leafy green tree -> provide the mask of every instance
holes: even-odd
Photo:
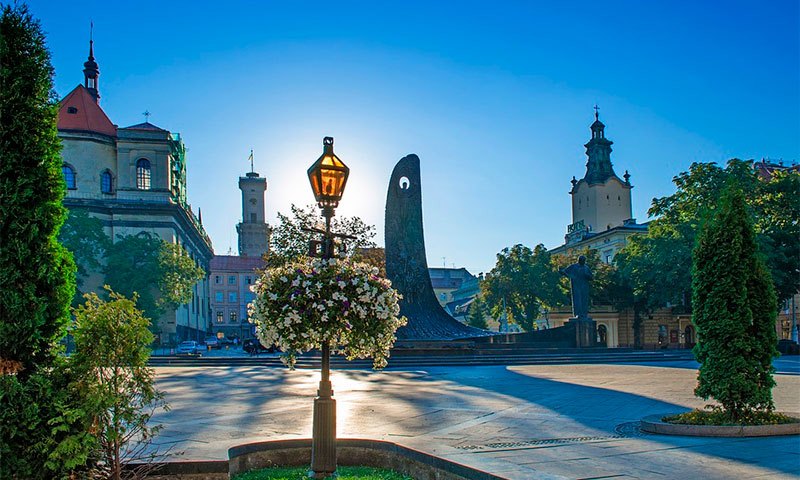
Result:
[[[518,324],[526,331],[530,331],[543,306],[550,306],[562,296],[559,292],[560,274],[555,270],[550,254],[543,245],[537,245],[534,250],[521,244],[517,244],[498,253],[495,267],[486,275],[481,285],[481,294],[494,316],[499,317],[503,312],[503,304],[510,319]]]
[[[586,264],[592,272],[593,278],[590,289],[590,305],[609,305],[614,303],[613,284],[613,275],[616,270],[614,266],[602,261],[597,250],[586,248],[573,255],[555,255],[552,259],[552,264],[555,271],[565,268],[577,261],[578,257],[582,255],[586,257]],[[558,281],[559,290],[549,299],[549,306],[563,305],[569,305],[571,301],[569,279],[559,274]]]
[[[324,230],[324,226],[320,212],[315,206],[310,205],[305,208],[298,207],[293,204],[291,208],[291,215],[285,215],[279,212],[278,217],[279,222],[272,230],[269,260],[270,265],[279,266],[308,254],[310,240],[321,240],[321,234],[311,229]],[[336,238],[337,245],[343,244],[348,256],[367,249],[372,249],[377,246],[372,240],[376,234],[375,226],[367,224],[358,217],[332,217],[331,230],[335,233],[347,235],[355,238]]]
[[[158,301],[158,286],[162,284],[162,277],[160,269],[159,256],[162,241],[156,236],[147,232],[141,232],[135,235],[118,235],[116,241],[108,248],[104,270],[106,283],[115,291],[129,298],[134,298],[134,293],[138,295],[137,305],[143,311],[145,316],[152,319],[158,319],[163,312],[163,307]]]
[[[74,387],[84,402],[85,408],[92,421],[101,459],[110,467],[111,478],[117,480],[123,477],[122,463],[152,460],[155,454],[147,449],[162,426],[150,426],[149,422],[155,410],[168,408],[161,392],[155,388],[155,371],[147,365],[153,336],[149,330],[149,321],[136,306],[136,295],[130,300],[108,288],[109,301],[102,300],[94,292],[86,295],[86,303],[75,310],[76,326],[74,333],[76,349],[71,361],[77,379]]]
[[[62,201],[65,191],[56,125],[58,103],[52,84],[53,71],[44,33],[38,21],[33,18],[24,4],[0,6],[0,152],[0,331],[0,478],[53,478],[61,475],[68,458],[51,468],[46,465],[57,445],[75,427],[71,420],[57,418],[72,411],[58,346],[70,320],[69,305],[75,289],[75,267],[70,254],[57,241],[58,232],[66,216]]]
[[[717,209],[710,213],[706,224],[702,226],[693,255],[692,279],[694,312],[693,321],[698,331],[698,342],[693,351],[701,364],[695,394],[705,399],[714,398],[734,423],[745,420],[757,411],[771,411],[774,407],[770,390],[774,387],[772,359],[777,356],[775,327],[776,307],[774,288],[767,269],[758,251],[755,234],[743,193],[735,181],[729,180],[728,187],[724,190]]]
[[[752,162],[733,159],[723,168],[713,163],[693,163],[688,172],[683,172],[673,179],[677,189],[675,194],[654,200],[648,214],[657,218],[650,223],[647,235],[630,238],[625,251],[636,272],[633,281],[638,291],[643,293],[649,306],[663,307],[667,304],[684,311],[691,311],[691,254],[703,218],[715,210],[726,182],[731,179],[739,184],[749,209],[754,213],[754,225],[760,250],[766,255],[766,263],[773,279],[778,299],[784,300],[800,289],[800,222],[800,173],[776,172],[771,179],[759,179],[754,170]]]
[[[66,249],[72,253],[77,269],[76,281],[77,285],[76,292],[73,298],[72,305],[76,307],[83,301],[83,291],[85,279],[93,272],[101,272],[103,260],[111,242],[109,237],[105,234],[101,220],[95,217],[90,216],[86,209],[73,208],[69,212],[68,217],[61,229],[59,235],[59,241]]]
[[[72,253],[77,268],[78,284],[82,284],[83,279],[92,271],[99,271],[102,266],[102,261],[110,245],[110,238],[105,234],[101,220],[90,215],[86,209],[72,208],[69,213],[68,217],[61,229],[59,235],[59,242]]]
[[[480,296],[476,296],[469,308],[467,324],[474,327],[482,329],[488,329],[488,324],[486,320],[486,308],[483,302],[480,298]]]
[[[206,272],[192,260],[185,248],[180,245],[162,241],[159,248],[158,259],[160,276],[159,283],[159,290],[161,294],[158,304],[173,308],[181,304],[187,304],[193,299],[193,286],[205,277]]]

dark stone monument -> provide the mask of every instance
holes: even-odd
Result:
[[[576,346],[581,347],[596,346],[596,326],[594,321],[588,316],[590,292],[590,283],[593,278],[593,274],[586,264],[586,258],[582,255],[578,258],[578,262],[560,270],[560,273],[570,279],[572,305],[574,317],[569,320],[568,323],[574,323],[576,334]]]
[[[400,303],[400,313],[408,319],[407,325],[398,329],[396,334],[399,341],[408,340],[450,340],[484,336],[489,332],[462,324],[449,315],[440,305],[435,296],[428,271],[423,232],[420,169],[420,159],[412,153],[400,160],[393,170],[388,188],[385,217],[385,239],[386,273],[393,286],[403,297]]]

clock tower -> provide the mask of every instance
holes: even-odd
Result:
[[[251,171],[244,176],[239,178],[239,188],[242,194],[242,221],[237,226],[239,256],[259,257],[268,252],[270,229],[265,219],[265,194],[267,187],[267,181],[254,171],[251,163]]]

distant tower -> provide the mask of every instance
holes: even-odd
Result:
[[[627,224],[632,221],[631,192],[630,175],[626,172],[622,180],[615,174],[610,159],[612,141],[605,138],[604,130],[605,126],[600,120],[596,105],[595,121],[591,126],[592,137],[585,146],[587,158],[585,177],[577,181],[573,177],[571,190],[573,223],[568,230],[569,233],[585,231],[596,233]]]
[[[265,194],[268,182],[253,170],[253,159],[251,150],[251,171],[244,177],[239,177],[239,187],[242,193],[242,222],[237,225],[239,255],[258,257],[268,252],[270,230],[265,218]]]
[[[94,99],[97,104],[100,98],[98,81],[99,73],[99,67],[94,58],[93,51],[93,41],[92,36],[93,24],[90,28],[90,47],[88,59],[84,64],[85,88],[86,88]]]

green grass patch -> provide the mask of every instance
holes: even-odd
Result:
[[[710,410],[696,410],[676,415],[666,416],[661,419],[666,423],[692,425],[727,426],[741,426],[770,425],[795,423],[799,420],[777,412],[759,411],[748,412],[737,418],[733,418],[731,414],[719,408],[713,408]]]
[[[338,467],[336,480],[413,480],[412,477],[398,473],[392,470],[368,467]],[[309,467],[290,467],[288,468],[269,468],[247,472],[234,477],[234,480],[307,480]]]

